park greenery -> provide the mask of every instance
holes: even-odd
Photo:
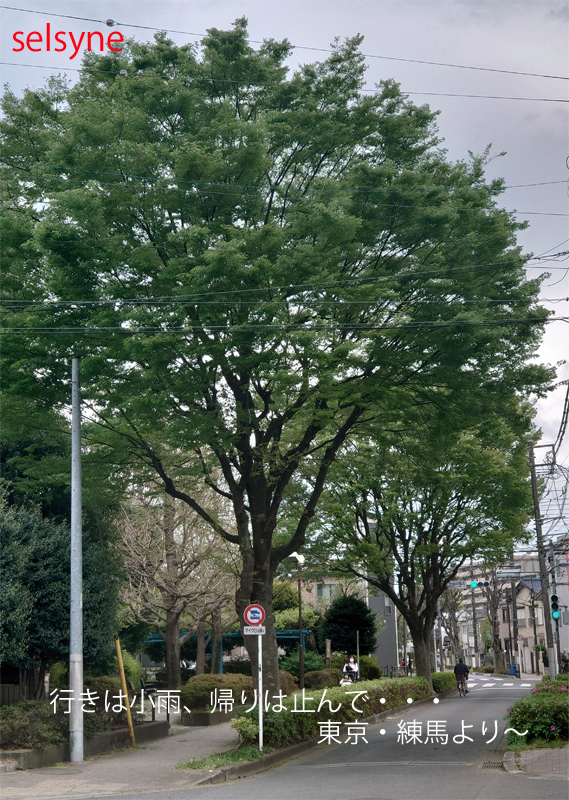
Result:
[[[428,643],[438,599],[466,557],[504,557],[522,534],[529,504],[523,446],[531,429],[530,399],[546,392],[553,374],[533,361],[548,312],[537,304],[540,280],[527,280],[516,233],[522,226],[497,203],[504,182],[484,178],[489,153],[450,162],[436,130],[436,112],[413,104],[392,80],[364,94],[365,68],[360,36],[337,42],[328,58],[288,71],[289,42],[266,41],[255,51],[248,42],[246,20],[238,19],[230,32],[211,29],[200,45],[175,46],[163,33],[147,44],[131,41],[120,54],[86,55],[76,84],[54,76],[41,89],[4,93],[2,122],[3,330],[2,367],[5,406],[41,432],[21,434],[22,448],[8,457],[12,469],[41,490],[57,461],[53,501],[63,513],[66,480],[58,448],[68,432],[70,358],[81,356],[85,455],[93,470],[89,491],[99,488],[109,510],[132,479],[185,506],[206,529],[238,550],[240,563],[234,604],[242,626],[244,608],[253,601],[267,609],[263,686],[273,695],[280,688],[272,586],[282,561],[310,543],[316,558],[335,555],[338,569],[359,576],[387,594],[406,620],[414,642],[417,668],[429,687]],[[160,624],[141,600],[135,621]],[[243,637],[252,662],[256,661],[257,637]],[[23,626],[25,592],[13,624]],[[21,482],[13,502],[28,496]],[[14,575],[26,567],[13,555]]]

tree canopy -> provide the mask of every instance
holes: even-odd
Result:
[[[527,361],[535,351],[547,312],[535,304],[540,281],[527,281],[515,235],[520,225],[496,203],[504,182],[484,180],[485,155],[450,163],[437,137],[435,112],[410,102],[393,81],[383,81],[374,92],[362,93],[365,71],[359,36],[336,43],[329,58],[288,73],[289,42],[266,41],[255,51],[247,41],[246,20],[239,19],[231,31],[211,30],[200,46],[176,46],[162,33],[150,44],[130,43],[121,54],[87,55],[75,86],[55,77],[43,89],[4,96],[2,176],[4,183],[4,380],[9,392],[61,409],[66,405],[70,355],[82,355],[83,393],[92,421],[91,446],[106,447],[116,469],[146,468],[150,477],[197,512],[218,534],[239,545],[243,563],[236,604],[241,617],[246,604],[259,601],[267,610],[266,682],[269,689],[278,686],[278,667],[271,610],[272,582],[280,561],[303,546],[333,462],[346,440],[371,424],[388,427],[416,407],[469,405],[474,416],[484,413],[478,389],[498,405],[503,393],[541,391],[550,375]],[[196,481],[207,484],[228,501],[234,518],[234,531],[191,490]],[[257,639],[245,637],[253,659]]]

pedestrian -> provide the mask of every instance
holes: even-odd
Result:
[[[352,683],[352,681],[350,677],[350,674],[346,671],[344,673],[339,685],[342,686],[342,687]]]
[[[351,681],[357,681],[359,676],[359,672],[358,665],[354,657],[355,656],[349,656],[343,668],[343,672],[346,673],[347,672]]]

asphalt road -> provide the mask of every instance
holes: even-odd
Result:
[[[219,785],[172,791],[115,795],[133,800],[268,800],[382,800],[504,800],[568,800],[567,781],[539,779],[508,773],[500,768],[506,740],[504,714],[512,703],[529,692],[530,687],[518,681],[489,677],[477,680],[466,698],[453,697],[407,710],[367,729],[365,742],[323,745],[317,750],[251,778]],[[343,743],[349,732],[342,726],[340,738]]]

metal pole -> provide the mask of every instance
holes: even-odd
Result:
[[[471,588],[472,614],[473,625],[474,643],[474,666],[479,666],[477,663],[478,646],[477,623],[476,609],[475,590],[472,586]],[[474,579],[474,572],[473,574],[472,563],[471,566],[471,583]]]
[[[81,697],[83,690],[83,639],[82,610],[82,507],[81,484],[81,414],[79,357],[72,357],[72,408],[71,483],[71,551],[70,574],[70,635],[69,684],[72,701],[70,705],[69,731],[70,761],[74,763],[83,763],[83,713]]]
[[[513,634],[514,643],[515,661],[516,677],[521,678],[521,667],[519,649],[518,638],[517,640],[518,633],[517,598],[515,580],[513,578],[511,582],[512,606]]]
[[[303,630],[302,609],[301,586],[301,570],[299,565],[298,578],[299,606],[299,687],[301,691],[304,687],[304,647]]]
[[[263,751],[263,704],[264,700],[263,693],[263,666],[262,662],[263,658],[263,649],[262,645],[263,637],[260,633],[257,637],[258,643],[258,702],[259,710],[258,708],[259,731],[259,750]]]
[[[536,534],[542,594],[542,598],[548,655],[549,667],[548,666],[549,675],[554,677],[557,673],[555,653],[551,620],[551,616],[548,574],[546,564],[540,512],[533,443],[529,441],[529,456],[534,512],[536,523]]]
[[[555,561],[554,546],[552,542],[550,545],[550,555],[549,559],[551,566],[552,594],[556,595],[557,591],[555,569]],[[556,650],[558,669],[555,674],[559,671],[561,663],[561,654],[559,630],[559,619],[555,618],[555,635],[554,637],[556,645]]]
[[[136,746],[135,737],[132,719],[128,694],[128,690],[121,649],[119,637],[115,637],[115,644],[119,669],[119,673],[121,681],[122,690],[126,700],[126,713],[131,745],[133,748]],[[168,698],[168,714],[170,702]]]
[[[360,676],[359,665],[360,658],[359,635],[359,630],[357,630],[356,633],[356,659],[357,675],[357,679],[360,680]]]

